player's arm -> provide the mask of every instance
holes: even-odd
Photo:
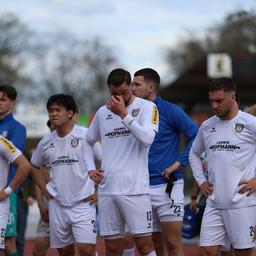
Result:
[[[53,198],[51,194],[47,191],[46,186],[45,178],[42,170],[39,168],[33,165],[31,167],[31,174],[33,178],[33,179],[38,187],[39,187],[42,192],[46,197],[47,199],[51,199]]]
[[[19,155],[13,162],[13,163],[16,167],[16,173],[14,177],[10,183],[8,187],[1,191],[0,192],[0,200],[2,200],[4,199],[15,190],[18,186],[22,184],[25,179],[28,175],[31,169],[31,166],[28,161],[24,156],[25,155]]]
[[[47,222],[49,221],[48,214],[48,210],[43,199],[43,195],[39,187],[36,184],[35,189],[35,195],[37,202],[40,213],[42,220],[45,220],[43,221]]]
[[[155,122],[155,129],[150,125],[142,125],[138,124],[134,118],[127,112],[124,101],[122,97],[118,95],[116,95],[111,97],[107,104],[108,109],[112,111],[114,113],[120,116],[122,120],[122,123],[130,130],[137,140],[139,140],[145,147],[149,147],[152,143],[155,137],[156,133],[158,129],[158,111],[156,107],[155,106],[150,109],[151,110],[146,109],[145,117],[146,117],[144,121],[145,124],[150,124],[150,122]]]

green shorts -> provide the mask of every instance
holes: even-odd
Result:
[[[10,206],[8,222],[7,224],[6,233],[5,237],[16,237],[17,235],[17,202],[16,195],[14,192],[10,194],[9,198],[10,202]]]

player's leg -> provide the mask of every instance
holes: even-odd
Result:
[[[253,256],[253,250],[255,246],[254,232],[256,205],[235,209],[223,210],[223,217],[228,236],[234,250],[234,254],[237,256]]]
[[[33,256],[45,256],[50,245],[50,241],[49,237],[39,237],[35,239],[34,243]]]
[[[10,208],[8,222],[5,235],[6,237],[5,242],[6,252],[10,255],[14,256],[18,255],[17,250],[16,244],[17,230],[17,202],[16,195],[13,191],[13,193],[11,193],[9,197],[10,203]]]
[[[126,232],[125,231],[124,242],[124,249],[123,256],[134,256],[135,254],[135,245],[132,237],[130,233]]]
[[[155,252],[152,239],[152,212],[150,196],[148,195],[133,195],[129,196],[118,196],[119,209],[120,208],[128,228],[133,237],[138,251],[140,255],[155,255]]]
[[[51,248],[56,248],[61,256],[67,256],[74,255],[75,250],[74,245],[75,240],[72,233],[71,224],[69,217],[68,211],[69,207],[64,207],[58,203],[55,199],[53,199],[49,201],[49,215],[50,223],[49,221],[50,231],[50,244]]]
[[[9,198],[6,199],[0,202],[0,256],[4,256],[5,242],[5,238],[6,228],[8,220],[9,210]]]
[[[168,255],[177,256],[184,256],[181,235],[181,230],[184,211],[183,206],[184,194],[183,192],[184,182],[182,179],[175,182],[172,189],[171,194],[165,192],[166,188],[166,184],[159,185],[150,187],[150,193],[153,210],[157,212],[155,213],[153,220],[153,232],[157,231],[156,230],[156,225],[155,223],[160,221],[161,229]]]
[[[123,254],[124,246],[124,241],[123,237],[124,229],[125,225],[124,220],[121,215],[119,206],[116,200],[117,196],[99,196],[98,201],[98,209],[100,224],[100,235],[104,238],[105,242],[106,255],[114,256]]]
[[[153,242],[156,253],[159,256],[165,256],[166,254],[166,250],[163,236],[162,232],[153,232],[152,235]]]
[[[33,256],[42,256],[46,255],[46,253],[50,245],[50,238],[49,223],[45,222],[44,221],[40,219],[37,229],[36,234],[36,238],[34,243]]]
[[[202,221],[201,229],[200,234],[200,256],[219,256],[220,254],[220,247],[222,246],[226,246],[229,240],[226,231],[223,218],[223,210],[219,210],[207,205],[205,209]]]
[[[72,231],[77,247],[80,256],[93,256],[95,255],[96,243],[96,209],[95,205],[90,205],[90,203],[81,202],[72,207],[68,212],[72,225]]]

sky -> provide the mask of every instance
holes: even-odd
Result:
[[[7,0],[0,0],[0,15],[9,12],[13,13],[19,17],[21,21],[27,24],[41,36],[66,31],[79,37],[88,39],[98,37],[102,39],[104,43],[112,48],[115,55],[124,68],[133,73],[140,68],[149,67],[156,69],[164,80],[171,79],[172,75],[166,62],[166,54],[170,47],[176,47],[180,39],[187,35],[187,30],[191,31],[198,36],[203,35],[207,28],[223,21],[224,17],[231,12],[240,9],[249,10],[256,9],[256,0],[215,0],[211,1],[205,0]]]

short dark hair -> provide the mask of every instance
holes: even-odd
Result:
[[[46,123],[49,129],[51,129],[51,121],[48,119],[47,123]]]
[[[141,69],[135,72],[134,76],[136,77],[137,76],[143,76],[145,80],[148,80],[153,81],[156,86],[157,91],[158,90],[160,83],[160,77],[158,73],[158,72],[151,68],[143,68],[145,69]]]
[[[71,95],[65,94],[55,94],[50,97],[47,102],[47,110],[49,110],[49,109],[54,103],[60,106],[64,106],[67,110],[72,110],[74,114],[75,113],[78,113],[78,109],[76,104],[75,101]]]
[[[129,72],[123,69],[119,68],[111,71],[107,79],[107,82],[108,86],[112,85],[116,87],[118,87],[124,83],[125,81],[129,86],[131,83],[131,76]]]
[[[211,92],[219,90],[224,90],[222,91],[227,92],[234,91],[235,93],[237,103],[239,104],[239,96],[236,83],[235,82],[232,78],[222,77],[223,78],[213,79],[209,85],[209,92]]]
[[[17,97],[17,93],[16,89],[12,86],[8,84],[0,84],[0,92],[2,92],[10,99],[14,101],[15,101]]]

